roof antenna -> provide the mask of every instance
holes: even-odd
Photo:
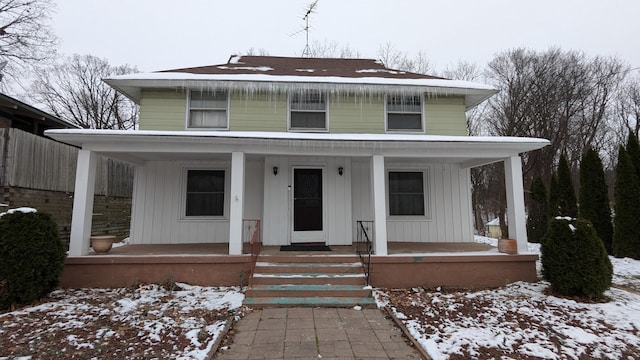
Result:
[[[298,31],[289,36],[293,36],[305,30],[306,36],[306,44],[304,48],[302,53],[302,57],[311,57],[311,51],[309,45],[309,20],[310,14],[315,13],[316,6],[319,0],[315,0],[307,7],[305,15],[303,16],[303,20],[305,20],[305,26]]]

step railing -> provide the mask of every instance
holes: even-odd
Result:
[[[251,256],[251,268],[248,283],[249,287],[253,285],[253,281],[258,255],[260,254],[261,244],[261,220],[257,219],[244,219],[243,222],[243,243],[249,245],[249,249]]]
[[[369,221],[357,220],[357,228],[356,251],[360,258],[365,273],[366,281],[367,285],[369,285],[369,279],[371,263],[372,244],[373,238],[373,221]]]

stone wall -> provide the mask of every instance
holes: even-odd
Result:
[[[43,212],[51,214],[58,224],[61,238],[65,244],[69,243],[73,202],[73,193],[32,189],[19,187],[4,187],[2,203],[9,206],[3,206],[1,210],[20,207],[31,207]],[[92,223],[92,235],[114,235],[120,240],[129,236],[131,216],[131,198],[99,195],[95,195],[94,200],[94,215]]]

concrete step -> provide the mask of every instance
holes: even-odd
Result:
[[[261,297],[259,298],[245,298],[244,304],[254,308],[275,307],[313,307],[317,306],[326,307],[347,307],[360,306],[364,308],[376,308],[377,306],[374,299],[370,297]]]
[[[256,263],[256,272],[263,273],[362,273],[362,265],[360,262],[334,263],[301,262],[296,262],[292,263],[260,261]]]
[[[342,285],[365,285],[366,281],[364,273],[343,274],[335,273],[267,273],[255,272],[253,279],[253,285],[265,285],[298,284],[321,285],[329,284]]]
[[[312,284],[271,284],[269,285],[254,285],[245,292],[245,297],[253,298],[266,297],[354,297],[367,297],[371,296],[371,288],[360,285],[345,285],[323,284],[314,285]]]
[[[298,262],[307,263],[322,263],[326,264],[331,263],[348,263],[359,262],[360,258],[356,255],[259,255],[257,261],[262,262],[287,263],[294,263]]]

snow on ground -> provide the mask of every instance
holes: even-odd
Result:
[[[541,282],[535,284],[520,282],[499,289],[470,292],[433,292],[422,289],[375,291],[379,305],[388,304],[397,317],[402,320],[414,338],[416,338],[433,359],[502,358],[514,359],[542,358],[547,359],[577,359],[582,358],[605,359],[636,359],[640,357],[640,295],[613,288],[605,294],[612,299],[607,303],[585,304],[544,294],[549,283]]]
[[[39,305],[28,307],[0,315],[0,360],[19,357],[54,358],[150,358],[173,359],[204,359],[223,330],[230,316],[241,315],[243,295],[238,288],[204,287],[175,283],[173,292],[157,285],[144,285],[136,288],[57,290],[53,292]]]
[[[583,359],[640,359],[640,294],[634,291],[640,289],[640,260],[610,258],[614,266],[614,283],[631,289],[612,288],[604,294],[611,299],[605,303],[583,303],[547,295],[548,283],[542,281],[534,284],[521,282],[511,284],[503,288],[478,291],[435,292],[422,289],[376,290],[374,294],[379,306],[388,306],[434,359],[498,358],[509,359]],[[497,239],[476,237],[476,241],[497,246]],[[540,255],[540,245],[529,243],[529,252]]]

